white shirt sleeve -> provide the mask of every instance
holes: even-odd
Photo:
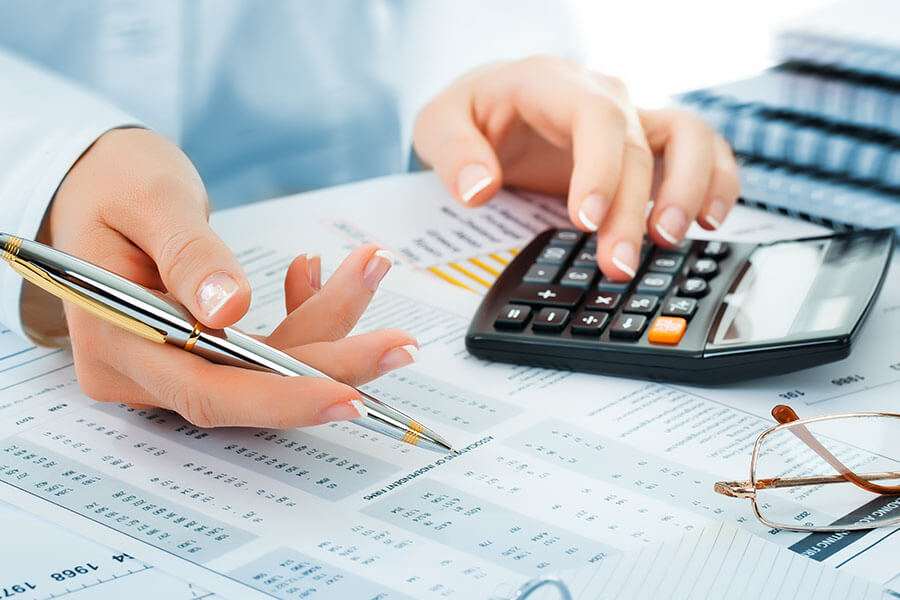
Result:
[[[62,180],[75,162],[103,133],[115,128],[141,125],[134,118],[76,85],[36,66],[0,50],[0,185],[0,231],[33,239],[37,233],[48,206]],[[23,279],[10,268],[0,265],[0,323],[25,338],[20,313],[20,298]]]

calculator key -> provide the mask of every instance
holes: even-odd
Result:
[[[559,229],[555,234],[550,241],[550,245],[563,246],[574,246],[581,240],[583,233],[577,230],[563,229]]]
[[[645,295],[635,294],[630,296],[623,309],[624,312],[647,314],[652,314],[656,309],[660,299],[654,295]]]
[[[523,278],[523,281],[530,283],[545,284],[551,283],[559,273],[560,267],[557,266],[534,264],[529,269]]]
[[[669,274],[649,272],[643,275],[638,282],[635,291],[642,294],[651,294],[664,295],[672,284],[673,276]]]
[[[597,268],[573,267],[567,270],[560,279],[560,284],[567,286],[573,286],[587,289],[593,280],[597,272]]]
[[[569,316],[569,310],[558,308],[545,307],[540,310],[536,317],[532,326],[534,330],[545,331],[561,331],[568,320]]]
[[[719,260],[726,257],[729,253],[730,249],[727,243],[719,241],[711,241],[706,243],[702,250],[702,255],[709,258]]]
[[[696,311],[697,305],[697,300],[693,298],[687,298],[675,297],[666,301],[663,306],[662,315],[666,316],[681,317],[685,319],[690,319]]]
[[[682,296],[697,298],[701,297],[707,294],[710,288],[704,279],[694,277],[686,279],[681,285],[679,292]]]
[[[614,310],[618,305],[621,298],[621,294],[614,292],[592,292],[587,297],[584,308],[590,310]]]
[[[647,323],[647,319],[644,315],[628,314],[620,314],[614,320],[610,328],[610,336],[621,338],[635,339],[639,338]]]
[[[592,250],[584,249],[577,254],[572,264],[577,267],[584,266],[597,266],[596,253],[596,247]]]
[[[508,304],[502,310],[494,322],[494,326],[498,328],[520,329],[524,327],[530,316],[532,311],[531,307],[524,305]]]
[[[684,239],[673,247],[665,249],[669,252],[677,253],[682,254],[687,254],[691,251],[693,244],[693,240],[688,239]]]
[[[572,250],[572,248],[557,246],[546,246],[536,260],[537,263],[546,264],[556,264],[560,265],[566,262]]]
[[[679,317],[661,316],[656,319],[648,332],[648,341],[653,343],[676,344],[680,341],[686,329],[687,321],[683,318]]]
[[[607,323],[610,317],[607,313],[591,311],[583,311],[576,315],[571,324],[571,329],[572,333],[582,335],[599,335]]]
[[[573,307],[577,304],[583,294],[583,290],[579,288],[566,286],[529,284],[525,283],[519,286],[511,295],[510,300],[514,303],[523,303],[535,305]]]
[[[624,293],[632,283],[631,281],[614,281],[605,276],[603,276],[596,286],[599,291],[604,291]]]
[[[653,272],[673,274],[679,272],[684,262],[684,256],[680,254],[664,251],[657,251],[653,256],[648,266],[648,270]]]
[[[694,276],[709,279],[713,278],[718,272],[718,263],[714,260],[710,258],[698,258],[690,268],[690,274]]]

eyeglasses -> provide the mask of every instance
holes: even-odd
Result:
[[[749,481],[716,482],[714,491],[729,496],[750,499],[757,518],[769,527],[786,530],[828,532],[865,529],[900,524],[900,414],[872,412],[843,413],[802,419],[788,406],[778,405],[771,411],[778,424],[760,434],[753,449]]]

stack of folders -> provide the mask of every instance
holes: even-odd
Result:
[[[896,227],[900,232],[900,0],[855,0],[832,5],[799,21],[779,34],[775,44],[780,64],[759,76],[684,94],[679,100],[693,110],[729,139],[741,163],[742,201],[794,216],[800,216],[839,229],[858,227]]]

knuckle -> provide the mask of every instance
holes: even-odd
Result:
[[[627,95],[627,87],[624,81],[618,77],[607,75],[602,75],[601,77],[604,85],[620,96],[624,96]]]
[[[358,320],[358,318],[354,310],[347,304],[343,305],[334,314],[333,330],[337,337],[343,337],[354,328]]]
[[[205,428],[213,427],[218,424],[210,396],[201,389],[190,384],[178,377],[166,377],[160,384],[160,396],[164,403],[190,423],[198,427]]]
[[[158,261],[162,277],[167,281],[174,281],[178,273],[189,269],[204,256],[204,240],[192,232],[183,230],[175,230],[165,238],[159,250]]]
[[[646,144],[635,140],[628,140],[625,144],[629,163],[640,168],[648,169],[652,169],[654,165],[654,156]]]

